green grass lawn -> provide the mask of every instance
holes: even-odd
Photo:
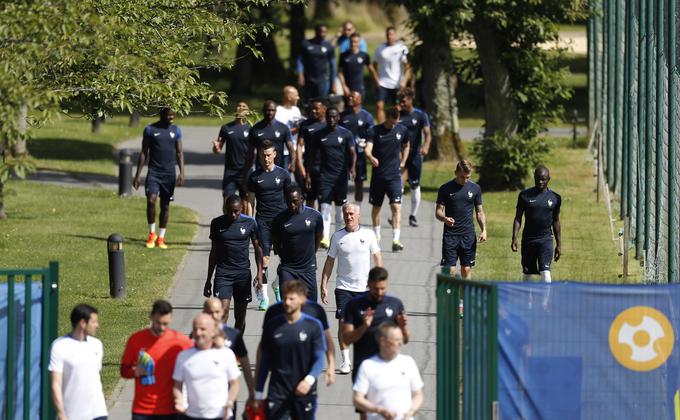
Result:
[[[0,222],[0,268],[28,268],[43,267],[53,260],[60,262],[59,329],[61,335],[70,330],[69,314],[75,304],[84,302],[99,308],[101,326],[98,336],[104,342],[105,353],[102,377],[106,394],[111,391],[119,378],[118,365],[127,338],[130,333],[147,325],[149,307],[155,299],[166,297],[177,267],[185,253],[197,227],[197,220],[192,210],[172,205],[170,227],[167,237],[170,249],[162,251],[158,249],[147,250],[144,246],[147,230],[145,218],[145,200],[139,197],[119,199],[113,191],[98,189],[85,189],[61,187],[26,181],[12,181],[6,187],[11,191],[6,197],[5,202],[8,219]],[[124,245],[127,287],[127,297],[124,301],[109,299],[106,238],[115,231],[126,237]]]

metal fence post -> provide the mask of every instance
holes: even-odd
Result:
[[[644,249],[646,244],[645,234],[647,227],[645,215],[646,199],[646,184],[644,180],[645,169],[646,119],[647,92],[646,75],[646,64],[645,60],[646,56],[647,35],[646,12],[646,1],[642,0],[638,2],[639,6],[639,11],[638,15],[639,23],[638,52],[638,85],[639,89],[638,110],[638,141],[637,154],[638,177],[636,185],[636,195],[638,204],[636,207],[636,230],[635,234],[636,252],[636,258],[642,258]],[[640,205],[640,203],[645,203],[645,205]]]
[[[654,23],[654,0],[644,0],[646,3],[646,27],[647,31],[646,44],[646,94],[647,106],[646,104],[645,133],[645,235],[644,248],[648,253],[650,249],[651,234],[654,229],[652,225],[651,212],[652,202],[651,192],[653,188],[652,183],[652,168],[650,164],[652,161],[652,154],[653,130],[652,122],[653,84],[652,86],[653,76],[652,68],[654,45],[653,29]]]
[[[676,219],[678,215],[678,194],[675,176],[677,164],[676,125],[675,117],[676,111],[676,106],[675,102],[678,77],[677,58],[676,53],[677,32],[676,28],[677,10],[676,1],[670,0],[668,13],[669,19],[668,55],[669,71],[669,99],[668,116],[669,144],[668,176],[669,192],[668,196],[669,206],[669,212],[668,216],[669,224],[668,258],[668,278],[669,282],[678,282],[678,242],[678,234],[677,230],[680,226],[676,225]]]

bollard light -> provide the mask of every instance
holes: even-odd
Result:
[[[128,196],[132,194],[132,150],[128,149],[121,149],[119,153],[119,184],[118,193],[120,197]]]
[[[123,299],[126,295],[125,268],[123,245],[124,239],[122,235],[115,233],[109,236],[107,240],[108,260],[109,279],[110,297]]]

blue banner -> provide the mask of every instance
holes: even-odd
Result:
[[[551,284],[523,283],[499,283],[499,402],[502,419],[631,419],[680,420],[680,355],[678,345],[678,329],[680,325],[680,285],[648,286],[600,285],[581,283],[560,282]]]

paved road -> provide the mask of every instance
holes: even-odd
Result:
[[[440,223],[433,223],[434,203],[422,203],[419,213],[420,228],[402,227],[402,241],[407,249],[400,253],[391,253],[391,232],[386,222],[387,214],[383,215],[383,237],[382,242],[384,263],[390,274],[390,293],[402,299],[408,312],[412,341],[404,347],[404,352],[415,357],[425,382],[426,401],[418,418],[430,419],[435,417],[436,396],[436,326],[435,275],[440,254]],[[178,270],[170,299],[175,307],[173,327],[181,331],[190,331],[192,317],[198,312],[203,301],[202,290],[206,275],[209,244],[208,233],[210,220],[221,213],[221,193],[222,157],[213,155],[210,151],[210,143],[217,133],[217,127],[183,127],[186,168],[186,187],[176,189],[176,203],[192,208],[199,214],[200,226],[187,255]],[[337,382],[330,389],[320,383],[318,419],[346,419],[356,417],[351,402],[351,382],[349,376],[337,375]],[[121,381],[110,401],[110,420],[129,419],[133,387],[132,381]],[[248,309],[245,342],[250,352],[254,354],[259,338],[263,313],[256,310],[256,304],[252,303]],[[336,324],[334,320],[335,304],[332,300],[327,307],[327,314],[332,321],[331,330],[336,331]],[[125,143],[121,146],[138,149],[141,139]],[[369,208],[365,201],[363,223],[369,223]],[[318,264],[321,268],[325,259],[325,252],[320,251],[317,255]],[[168,244],[172,247],[172,215],[168,231]],[[278,258],[273,255],[270,267],[275,268],[278,263]],[[247,395],[242,391],[239,399],[242,403]],[[406,197],[405,209],[410,209],[410,203]],[[140,223],[144,223],[144,215],[140,213]],[[332,278],[330,288],[334,287]]]

